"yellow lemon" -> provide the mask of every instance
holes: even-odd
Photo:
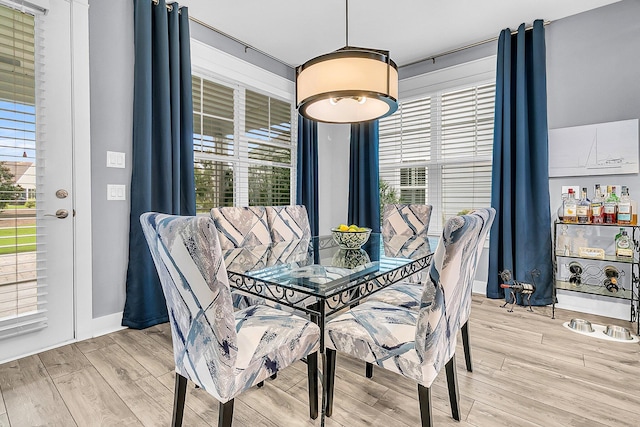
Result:
[[[349,229],[350,228],[346,225],[344,224],[340,224],[342,225],[339,225],[338,229],[341,231],[348,231]]]

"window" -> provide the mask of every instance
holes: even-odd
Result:
[[[428,203],[434,206],[430,228],[431,233],[439,233],[446,219],[463,211],[491,205],[491,177],[495,83],[487,83],[453,90],[440,91],[400,103],[397,113],[380,120],[380,178],[396,189],[402,203]]]
[[[291,203],[293,171],[296,153],[291,123],[293,110],[291,103],[238,85],[212,81],[198,76],[192,76],[194,114],[194,157],[197,213],[206,213],[214,206],[286,205]]]

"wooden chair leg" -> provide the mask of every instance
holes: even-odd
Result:
[[[318,352],[313,353],[308,355],[307,360],[308,380],[309,396],[310,418],[315,420],[318,416]]]
[[[431,395],[431,389],[418,384],[418,395],[420,408],[421,418],[421,427],[431,427],[433,424],[432,414]]]
[[[258,388],[262,388],[264,385],[264,381],[260,381],[262,382],[257,383],[257,386]]]
[[[220,403],[219,408],[219,416],[218,427],[231,427],[233,418],[234,400],[233,398],[225,403]]]
[[[366,373],[365,371],[366,378],[370,378],[369,379],[373,377],[373,364],[369,362],[366,362]]]
[[[455,359],[455,353],[446,365],[446,373],[449,396],[450,403],[452,416],[455,420],[460,421],[459,395],[456,366]]]
[[[175,380],[174,399],[174,403],[172,421],[172,427],[178,427],[182,426],[186,393],[187,379],[180,374],[176,373]]]
[[[325,373],[323,374],[323,378],[325,382],[326,393],[327,393],[326,409],[325,413],[328,418],[332,415],[332,411],[334,391],[334,381],[335,375],[336,357],[337,355],[335,350],[331,349],[326,349],[327,368]]]
[[[464,350],[466,366],[468,372],[473,372],[472,365],[471,354],[469,336],[469,331],[468,327],[469,322],[467,321],[461,328],[462,333],[462,337]]]
[[[275,373],[269,377],[273,380],[277,379],[277,372]]]

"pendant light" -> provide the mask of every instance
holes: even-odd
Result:
[[[398,77],[397,66],[390,58],[388,51],[349,46],[348,37],[348,0],[346,0],[346,46],[331,53],[311,59],[296,69],[296,100],[299,113],[303,116],[314,121],[332,123],[355,123],[373,120],[393,114],[398,109]]]

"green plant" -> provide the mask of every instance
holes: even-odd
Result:
[[[36,204],[36,201],[34,199],[30,199],[26,201],[24,205],[25,208],[35,208]]]
[[[380,206],[380,218],[382,223],[383,210],[385,205],[390,204],[395,204],[400,203],[400,197],[396,189],[387,182],[382,179],[379,179]]]
[[[6,166],[4,162],[0,162],[0,209],[4,209],[8,202],[17,200],[24,190],[20,185],[14,185],[14,175],[11,171],[9,167]]]

